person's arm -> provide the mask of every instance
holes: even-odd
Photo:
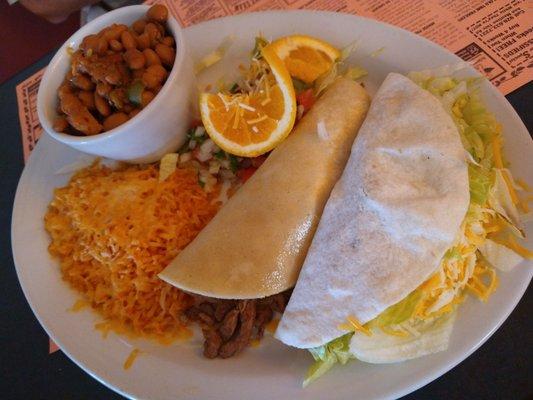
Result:
[[[45,1],[39,0],[19,0],[20,3],[27,9],[33,13],[53,23],[59,23],[65,20],[71,13],[80,9],[84,6],[93,4],[98,2],[98,0],[49,0]]]

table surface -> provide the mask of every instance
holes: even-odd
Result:
[[[17,279],[12,257],[10,237],[11,215],[16,186],[24,166],[15,90],[16,85],[46,65],[51,58],[50,54],[37,63],[18,74],[0,86],[0,119],[1,123],[0,144],[2,151],[0,159],[0,236],[5,239],[0,240],[0,328],[2,343],[0,353],[0,397],[4,399],[118,399],[122,398],[92,378],[77,366],[60,351],[48,355],[48,337],[34,316],[24,297]],[[533,398],[533,378],[530,374],[533,369],[533,324],[528,312],[533,309],[533,291],[530,287],[514,311],[500,329],[477,351],[458,366],[440,378],[403,399],[413,399],[520,399]],[[533,82],[506,96],[522,119],[530,132],[533,132],[533,110],[530,105],[533,98]]]

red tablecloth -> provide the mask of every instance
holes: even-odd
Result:
[[[11,7],[5,0],[1,0],[0,5],[0,47],[0,83],[37,61],[54,48],[60,45],[79,28],[79,13],[74,13],[65,21],[59,24],[52,24],[28,11],[18,3]]]

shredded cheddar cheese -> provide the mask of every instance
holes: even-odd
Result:
[[[130,369],[134,362],[141,352],[139,349],[136,348],[132,350],[129,355],[125,361],[123,365],[123,368],[126,370]]]
[[[496,135],[495,135],[492,142],[492,146],[494,162],[495,167],[499,169],[503,169],[504,167],[501,151],[501,139]]]
[[[526,214],[530,212],[530,209],[527,201],[522,199],[520,199],[518,205],[522,212]]]
[[[474,272],[474,274],[467,284],[467,288],[477,296],[482,301],[486,302],[490,296],[495,290],[499,282],[496,273],[493,269],[486,266],[480,263],[478,263]],[[483,282],[483,276],[488,276],[489,280],[489,284],[488,285]]]
[[[69,310],[69,311],[73,312],[77,312],[82,310],[83,309],[84,309],[90,305],[86,300],[82,299],[78,299],[74,304]]]
[[[485,242],[487,235],[497,233],[506,229],[504,222],[488,208],[481,208],[476,218],[471,218],[461,226],[458,236],[450,250],[450,256],[444,257],[438,270],[417,289],[421,294],[421,298],[415,306],[410,320],[428,321],[453,311],[456,305],[464,301],[465,296],[463,292],[465,288],[481,300],[486,302],[497,286],[498,280],[494,269],[485,264],[479,256],[478,247]],[[394,332],[384,331],[395,336]]]
[[[385,333],[392,336],[402,337],[406,337],[410,335],[406,332],[402,330],[395,330],[389,327],[383,326],[381,326],[380,329]]]
[[[354,316],[351,315],[347,317],[347,323],[343,323],[338,326],[338,330],[343,330],[355,332],[361,332],[367,336],[371,336],[372,334],[370,330],[359,322]]]
[[[525,191],[528,192],[532,192],[533,190],[528,183],[523,180],[519,178],[515,179],[516,183]]]
[[[157,165],[141,166],[122,166],[117,171],[95,164],[74,174],[67,186],[55,190],[54,197],[45,216],[45,227],[51,238],[49,253],[59,259],[63,279],[72,287],[82,294],[84,300],[105,319],[95,326],[105,336],[109,331],[146,337],[168,342],[176,338],[187,336],[188,332],[180,318],[182,312],[192,302],[190,296],[159,279],[157,275],[200,231],[217,212],[220,202],[216,201],[219,188],[207,194],[199,185],[197,173],[194,169],[178,168],[161,183]]]
[[[518,195],[517,195],[510,177],[507,171],[506,170],[502,170],[502,175],[508,188],[512,201],[515,205],[519,203]]]

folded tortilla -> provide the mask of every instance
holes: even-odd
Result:
[[[352,148],[352,152],[341,178],[332,191],[301,271],[299,279],[277,330],[276,337],[286,344],[301,348],[311,348],[321,346],[348,332],[338,328],[351,315],[362,324],[372,320],[387,308],[403,299],[436,271],[445,252],[454,241],[469,205],[468,171],[463,147],[457,128],[436,98],[402,75],[392,73],[386,78],[372,103],[368,115]]]
[[[229,201],[202,231],[158,276],[170,284],[187,291],[211,297],[234,299],[259,298],[279,293],[295,285],[300,269],[325,203],[349,156],[350,148],[368,109],[370,101],[367,92],[359,84],[347,79],[338,79],[302,119],[288,138],[273,151],[261,167]]]

